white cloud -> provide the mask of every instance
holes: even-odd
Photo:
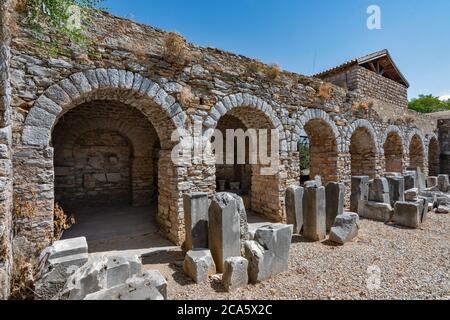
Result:
[[[438,98],[442,101],[445,101],[450,100],[450,94],[448,95],[443,95],[439,97],[441,98]]]

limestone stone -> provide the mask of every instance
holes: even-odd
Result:
[[[209,246],[218,271],[223,273],[225,260],[229,257],[239,256],[241,248],[240,243],[240,219],[237,207],[236,199],[231,195],[227,193],[216,193],[213,198],[209,208]]]
[[[308,188],[305,188],[305,191],[303,201],[304,219],[303,234],[306,239],[313,241],[320,241],[326,238],[326,206],[325,187],[320,187],[318,188],[312,187]]]
[[[287,223],[293,225],[293,230],[294,234],[300,234],[303,226],[303,204],[304,188],[297,186],[292,186],[287,189],[286,194],[286,209]]]
[[[421,224],[423,208],[423,204],[422,205],[419,201],[415,202],[396,202],[395,207],[394,222],[398,225],[410,228],[418,228]]]
[[[97,291],[93,293],[87,295],[83,300],[103,300],[107,301],[114,300],[165,300],[164,297],[153,284],[151,280],[146,278],[144,274],[144,277],[135,276],[129,279],[124,283],[114,287]]]
[[[208,247],[208,194],[200,192],[196,193],[185,194],[183,199],[184,201],[184,209],[185,229],[186,237],[185,246],[186,250],[199,249]]]
[[[397,201],[404,201],[404,194],[405,190],[404,183],[404,177],[398,176],[396,177],[388,177],[386,178],[388,182],[389,186],[389,192],[390,202],[393,207]]]
[[[254,284],[261,282],[271,277],[271,272],[270,268],[271,264],[271,256],[268,251],[264,249],[264,247],[257,242],[253,240],[249,240],[244,243],[245,257],[249,261],[249,266],[248,273],[250,282]]]
[[[350,205],[350,209],[353,213],[358,211],[359,202],[360,200],[364,200],[368,201],[369,191],[369,177],[367,176],[354,176],[351,180],[351,190]]]
[[[335,222],[331,229],[330,236],[329,240],[339,244],[344,244],[351,241],[357,237],[360,226],[359,222],[359,218],[358,214],[354,213],[350,213],[346,212],[336,217]]]
[[[293,225],[273,224],[259,228],[258,228],[255,234],[254,240],[258,242],[266,251],[267,249],[269,255],[272,255],[270,268],[273,275],[287,271],[288,267],[289,253],[292,240],[293,229]]]
[[[236,201],[238,213],[239,214],[240,226],[240,234],[241,240],[248,240],[249,237],[248,232],[248,225],[247,214],[244,203],[243,198],[238,195],[233,193],[229,193]]]
[[[141,262],[139,257],[135,256],[116,256],[99,255],[90,257],[87,263],[80,268],[71,276],[69,278],[62,293],[62,298],[70,300],[82,300],[88,295],[103,290],[105,290],[122,283],[132,276],[137,275],[141,273]]]
[[[408,190],[413,189],[418,187],[418,184],[416,178],[415,172],[407,172],[404,177],[405,181],[405,190]]]
[[[418,201],[419,189],[415,188],[414,189],[410,189],[405,191],[405,201]]]
[[[450,206],[439,205],[435,210],[436,213],[441,214],[446,214],[450,213]]]
[[[358,211],[359,216],[364,218],[383,222],[387,222],[391,221],[394,213],[394,210],[390,203],[385,203],[361,200]]]
[[[344,213],[345,189],[345,185],[341,183],[330,182],[325,186],[326,198],[326,229],[328,233],[331,229],[331,228],[335,222],[336,217]]]
[[[168,299],[167,290],[167,281],[161,273],[160,271],[156,270],[148,270],[143,273],[142,278],[143,278],[149,282],[151,286],[155,287],[163,297],[165,301],[166,300]]]
[[[51,246],[46,248],[41,254],[39,260],[38,271],[36,276],[35,289],[35,293],[36,299],[43,300],[49,300],[58,298],[68,279],[71,276],[75,273],[77,269],[84,265],[88,260],[88,246],[85,238],[80,238],[58,241],[57,241]]]
[[[233,291],[241,287],[247,286],[249,281],[248,274],[248,262],[246,258],[240,257],[232,257],[225,260],[225,268],[224,273],[222,279],[222,283],[226,291],[229,292]]]
[[[438,186],[440,191],[445,192],[449,192],[450,188],[449,175],[445,175],[443,174],[438,176]]]
[[[427,177],[427,179],[426,184],[427,188],[433,188],[438,186],[438,177],[434,177],[430,176],[431,177]]]
[[[196,284],[202,283],[207,281],[209,276],[216,274],[216,266],[213,258],[211,254],[210,250],[205,250],[197,249],[187,252],[183,265],[183,269],[186,275],[190,277]]]
[[[369,201],[385,203],[390,203],[389,189],[389,185],[387,179],[385,178],[378,178],[371,180],[369,183]]]

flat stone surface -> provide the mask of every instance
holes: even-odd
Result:
[[[207,193],[195,193],[185,194],[183,199],[185,228],[185,232],[186,236],[185,245],[186,250],[199,249],[208,247],[208,210],[209,202]]]
[[[423,203],[419,202],[396,202],[395,207],[394,222],[398,225],[405,227],[412,228],[418,228],[421,224],[422,217],[423,211]]]
[[[387,222],[391,221],[394,213],[394,209],[392,207],[389,203],[385,203],[366,201],[360,201],[360,206],[358,212],[359,216],[364,218],[383,222]]]
[[[325,189],[326,195],[326,229],[328,233],[331,229],[331,228],[335,222],[336,217],[344,213],[345,189],[345,185],[341,183],[331,182],[326,185]]]
[[[369,201],[385,203],[390,203],[389,186],[388,180],[385,178],[378,178],[371,180],[369,183]]]
[[[353,213],[358,211],[359,201],[362,200],[368,200],[369,192],[369,182],[370,180],[368,176],[354,176],[351,180],[351,188],[350,205],[350,209]]]
[[[305,192],[303,200],[304,219],[303,234],[306,239],[313,241],[320,241],[326,238],[326,206],[325,187],[316,188],[305,188]]]

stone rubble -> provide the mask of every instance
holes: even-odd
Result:
[[[222,279],[222,283],[226,291],[229,292],[233,291],[241,287],[247,286],[249,282],[248,271],[249,265],[248,260],[242,257],[233,257],[225,259],[225,268]]]
[[[202,283],[207,281],[209,276],[216,274],[216,266],[213,258],[211,254],[210,250],[204,249],[198,249],[187,252],[183,264],[183,269],[186,275],[190,277],[196,284]]]
[[[337,216],[335,222],[332,226],[329,239],[331,241],[342,245],[346,243],[351,241],[358,236],[358,232],[360,227],[359,216],[355,213],[347,212]]]

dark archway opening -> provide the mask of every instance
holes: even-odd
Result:
[[[440,173],[440,152],[439,148],[440,148],[438,140],[434,138],[432,138],[429,145],[428,155],[429,169],[429,176],[438,176]]]
[[[385,164],[385,168],[386,172],[394,172],[399,173],[403,172],[403,150],[402,141],[399,135],[395,132],[391,132],[388,136],[384,144]]]
[[[361,127],[356,129],[351,138],[350,146],[351,164],[351,176],[368,176],[371,178],[375,178],[376,174],[376,147],[375,143],[374,138],[371,134],[367,128]]]

